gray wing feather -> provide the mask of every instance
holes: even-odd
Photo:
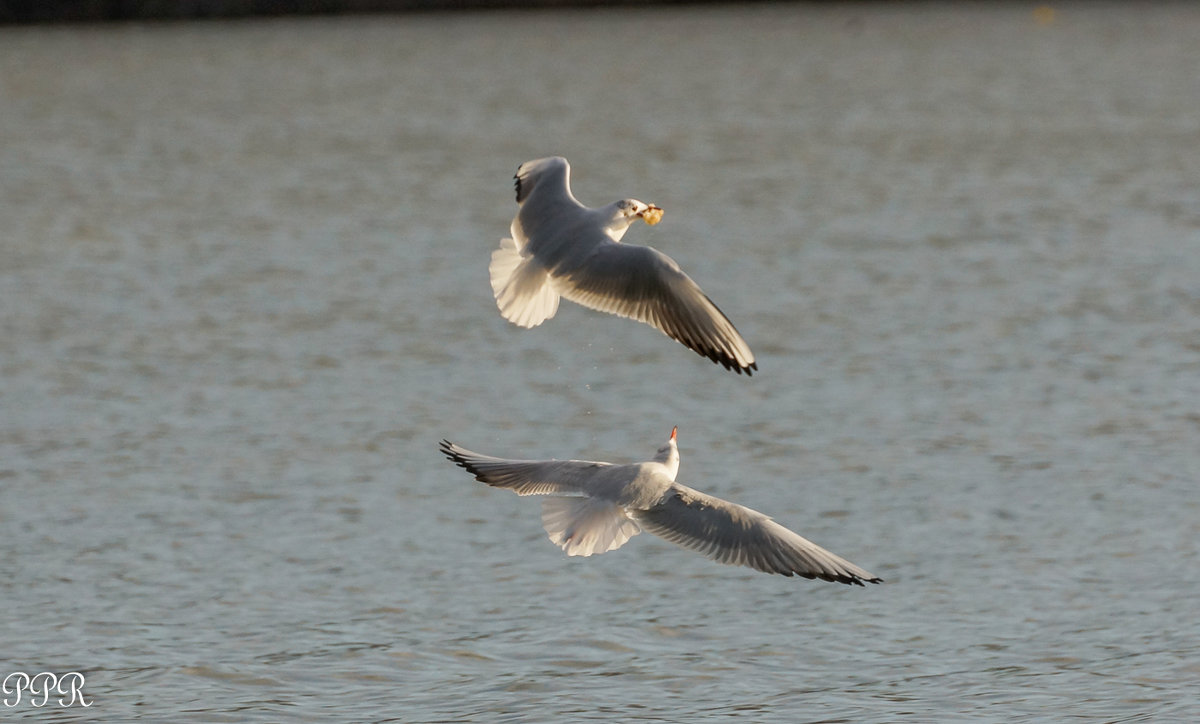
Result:
[[[864,582],[879,583],[881,579],[852,563],[824,549],[782,526],[757,511],[704,494],[676,483],[660,503],[646,510],[634,512],[633,516],[644,530],[722,563],[747,566],[763,572],[860,585]]]
[[[574,268],[553,270],[555,289],[564,297],[590,308],[647,323],[701,355],[732,370],[749,375],[757,368],[753,353],[733,324],[690,277],[669,257],[650,247],[605,242],[596,246],[587,259]]]

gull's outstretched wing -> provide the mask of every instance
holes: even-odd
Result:
[[[586,259],[572,268],[552,271],[552,283],[561,296],[590,308],[647,323],[701,355],[731,370],[749,375],[758,368],[754,356],[748,345],[731,322],[690,277],[669,257],[650,247],[607,242],[596,246]]]
[[[559,157],[550,157],[522,163],[514,177],[517,203],[520,207],[512,225],[511,232],[518,248],[523,248],[529,240],[548,239],[551,252],[561,243],[570,241],[574,234],[565,232],[578,229],[588,210],[573,195],[570,188],[570,167],[566,159]],[[532,250],[536,251],[543,244],[535,243]]]
[[[747,566],[763,572],[860,585],[864,582],[879,583],[882,579],[798,535],[756,511],[700,492],[675,483],[662,501],[648,510],[632,511],[631,516],[647,531],[722,563]]]
[[[442,453],[456,464],[476,476],[476,480],[494,487],[509,489],[520,495],[585,495],[588,482],[598,468],[609,467],[611,463],[570,460],[521,460],[505,459],[476,453],[444,439],[439,446]]]

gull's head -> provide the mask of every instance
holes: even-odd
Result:
[[[661,221],[663,214],[663,209],[653,204],[647,204],[635,199],[625,199],[616,203],[618,213],[630,223],[639,218],[652,226]]]
[[[663,446],[659,448],[655,456],[654,460],[662,464],[667,467],[669,476],[674,481],[680,464],[680,458],[677,445],[677,426],[672,429],[669,439]]]
[[[604,224],[604,232],[614,241],[620,241],[632,223],[638,219],[642,219],[649,225],[657,224],[662,219],[663,211],[660,207],[633,199],[624,199],[613,203],[603,209],[601,213],[607,215]]]

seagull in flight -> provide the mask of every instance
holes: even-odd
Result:
[[[752,375],[757,366],[753,353],[733,324],[674,260],[653,248],[619,243],[628,229],[638,218],[653,226],[662,219],[662,208],[633,199],[623,199],[599,208],[588,208],[575,199],[569,187],[570,165],[563,157],[549,157],[522,163],[515,176],[516,199],[519,208],[510,228],[511,235],[493,252],[489,268],[491,285],[502,317],[524,328],[536,327],[557,313],[560,296],[595,310],[647,323],[708,359],[740,374]]]
[[[672,429],[669,439],[649,462],[626,464],[572,460],[526,460],[508,459],[475,453],[445,439],[439,449],[450,460],[490,486],[511,490],[519,495],[543,495],[542,523],[551,541],[571,556],[589,556],[617,549],[642,529],[722,563],[747,566],[763,572],[863,586],[863,582],[880,583],[882,579],[804,538],[755,510],[702,493],[675,481],[680,461],[676,428]]]

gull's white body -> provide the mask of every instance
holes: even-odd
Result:
[[[493,254],[488,272],[499,309],[506,319],[522,327],[535,327],[556,314],[560,296],[593,309],[645,322],[725,368],[750,375],[757,367],[753,353],[731,322],[672,259],[652,248],[619,243],[631,224],[639,218],[655,223],[662,210],[630,198],[598,208],[588,208],[575,199],[569,187],[570,165],[559,156],[522,163],[515,177],[519,208],[510,228],[511,234]]]
[[[520,495],[544,495],[542,522],[551,541],[573,556],[589,556],[617,549],[643,529],[723,563],[745,565],[764,572],[861,585],[865,582],[879,583],[881,579],[791,531],[757,511],[702,493],[674,481],[680,463],[675,431],[650,462],[619,464],[572,460],[513,460],[477,454],[448,441],[441,441],[441,452],[487,485],[511,490]]]

